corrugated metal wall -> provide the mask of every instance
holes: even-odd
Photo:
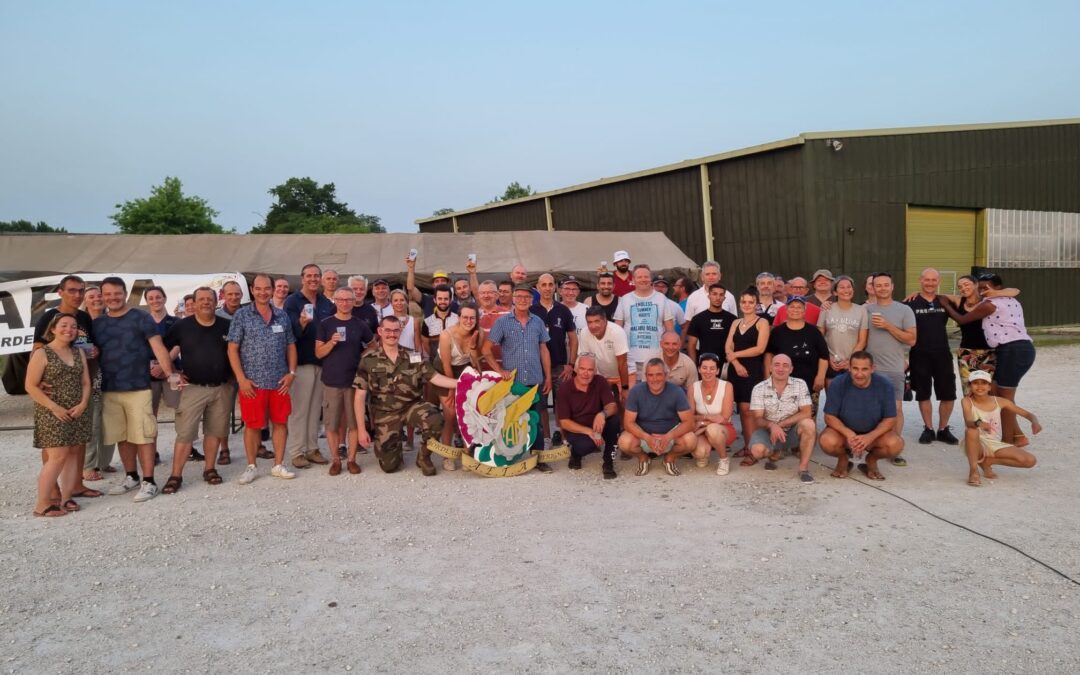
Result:
[[[653,175],[609,185],[553,196],[551,203],[554,230],[591,231],[661,231],[692,259],[700,263],[705,260],[704,221],[702,205],[700,171],[694,168]],[[630,251],[635,261],[648,262],[647,252]],[[618,242],[611,242],[614,249],[619,247]]]
[[[500,207],[458,216],[458,232],[464,232],[543,230],[547,229],[546,211],[543,198]]]
[[[1025,321],[1028,326],[1055,326],[1080,323],[1080,303],[1075,301],[1076,290],[1080,285],[1080,269],[1074,268],[1042,269],[990,268],[1001,276],[1006,286],[1019,288],[1021,292],[1019,299],[1024,309]]]
[[[725,284],[735,293],[753,284],[757,273],[769,271],[787,278],[799,273],[806,274],[806,249],[809,243],[804,215],[802,175],[799,146],[710,164],[709,173],[715,257],[720,262]]]
[[[843,148],[837,152],[823,139],[808,140],[803,149],[808,229],[815,234],[808,246],[817,246],[814,258],[835,271],[858,275],[887,270],[894,273],[897,288],[904,288],[906,205],[979,209],[988,208],[1046,210],[1080,212],[1080,125],[1056,126],[842,138]],[[1025,293],[1025,307],[1036,316],[1070,317],[1067,322],[1080,322],[1080,306],[1070,312],[1057,307],[1060,298],[1037,291]],[[1039,282],[1034,288],[1050,287]]]
[[[453,223],[451,218],[446,218],[441,220],[428,222],[420,225],[420,233],[453,233]]]

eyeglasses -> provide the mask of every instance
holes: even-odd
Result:
[[[477,317],[473,316],[459,316],[459,320],[462,321],[475,321]]]

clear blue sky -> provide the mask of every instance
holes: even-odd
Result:
[[[76,231],[114,232],[109,216],[118,202],[146,195],[169,174],[220,211],[219,223],[246,232],[269,206],[268,189],[295,175],[337,184],[339,196],[358,211],[380,216],[389,231],[415,232],[414,220],[442,207],[466,208],[487,202],[513,180],[545,190],[792,136],[805,131],[1080,117],[1080,1],[1018,3],[1006,2],[547,2],[543,3],[329,2],[0,2],[0,220],[41,220]]]

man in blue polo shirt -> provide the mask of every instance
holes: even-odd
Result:
[[[869,352],[859,351],[852,354],[849,360],[849,371],[834,379],[828,389],[824,412],[826,428],[819,438],[820,446],[825,453],[837,458],[837,465],[831,476],[839,478],[847,477],[849,468],[849,457],[858,463],[859,470],[872,480],[885,480],[878,468],[879,460],[896,458],[904,449],[904,440],[895,432],[896,414],[894,389],[888,378],[874,373],[874,358]]]

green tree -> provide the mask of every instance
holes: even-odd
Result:
[[[366,214],[358,214],[344,202],[338,202],[336,195],[336,187],[333,182],[321,185],[309,177],[299,178],[294,177],[268,191],[275,199],[262,223],[251,230],[253,234],[303,233],[307,234],[322,233],[385,233],[379,217]]]
[[[183,194],[181,181],[174,177],[166,177],[162,185],[152,186],[150,197],[132,200],[116,205],[118,212],[110,216],[122,234],[184,234],[225,233],[224,229],[213,220],[219,215],[204,199],[196,196],[187,196]]]
[[[456,210],[452,208],[443,208],[435,210],[432,214],[434,216],[442,216],[447,215],[452,213]]]
[[[52,227],[43,221],[36,222],[36,224],[26,220],[17,220],[15,221],[0,221],[0,232],[25,233],[68,233],[64,227],[56,228]]]
[[[496,196],[489,204],[516,199],[529,196],[536,194],[530,185],[523,186],[515,180],[507,186],[502,196]]]

